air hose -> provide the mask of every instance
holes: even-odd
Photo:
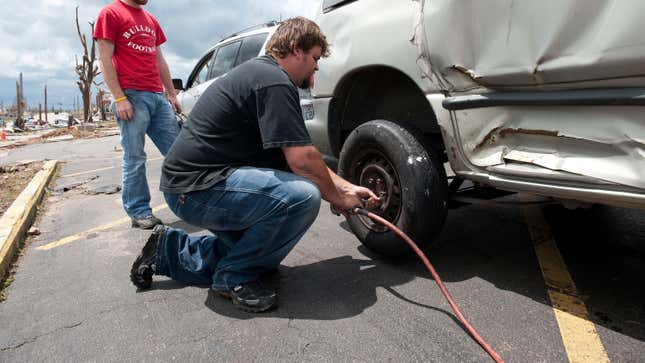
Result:
[[[383,218],[363,208],[354,208],[351,212],[368,217],[374,221],[383,225],[393,231],[403,239],[410,246],[423,262],[430,272],[445,298],[451,307],[454,313],[463,326],[471,336],[490,356],[496,362],[504,362],[500,355],[485,341],[463,315],[448,291],[431,263],[423,252],[419,248],[414,241],[394,225]]]

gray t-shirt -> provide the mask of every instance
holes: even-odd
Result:
[[[192,110],[188,119],[166,157],[162,169],[160,188],[162,192],[183,193],[207,189],[225,179],[238,167],[247,166],[278,169],[287,171],[288,167],[281,147],[311,145],[311,140],[305,126],[300,107],[298,91],[286,72],[280,68],[275,60],[267,55],[245,62],[211,84],[202,95]]]

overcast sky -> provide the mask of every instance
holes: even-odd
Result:
[[[84,54],[75,27],[75,7],[79,5],[79,18],[82,30],[91,38],[88,22],[96,17],[100,9],[113,0],[2,0],[2,10],[0,18],[0,101],[5,107],[15,104],[16,94],[15,86],[19,73],[23,72],[24,94],[29,105],[37,107],[39,102],[44,102],[43,87],[48,85],[48,104],[55,107],[72,108],[76,95],[80,94],[76,85],[75,63],[74,56]],[[174,78],[185,79],[200,55],[223,36],[244,28],[271,20],[277,20],[300,15],[314,19],[321,0],[150,0],[146,8],[158,19],[168,39],[162,47]]]

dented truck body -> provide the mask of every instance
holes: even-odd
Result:
[[[645,40],[642,35],[645,29],[639,15],[645,10],[643,1],[578,0],[522,1],[515,0],[471,1],[432,0],[421,2],[417,15],[418,33],[427,43],[423,49],[418,46],[420,57],[433,77],[440,78],[440,90],[449,96],[442,105],[450,110],[450,123],[442,119],[442,128],[458,149],[464,162],[460,172],[500,187],[586,201],[645,207],[645,108]]]
[[[435,150],[443,150],[456,176],[499,189],[537,194],[562,200],[616,205],[645,209],[645,36],[645,26],[640,17],[645,11],[645,2],[637,0],[486,0],[358,0],[354,1],[324,1],[317,21],[332,43],[332,57],[321,62],[313,92],[315,117],[307,122],[313,140],[324,153],[338,156],[345,139],[357,126],[374,118],[406,123],[423,132]],[[415,103],[421,94],[426,105]],[[363,111],[351,109],[358,103]],[[372,105],[365,97],[376,100]]]

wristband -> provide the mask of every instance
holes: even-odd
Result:
[[[123,97],[120,97],[114,100],[115,103],[117,103],[121,102],[128,99],[127,98],[126,96],[125,96],[121,96]]]

